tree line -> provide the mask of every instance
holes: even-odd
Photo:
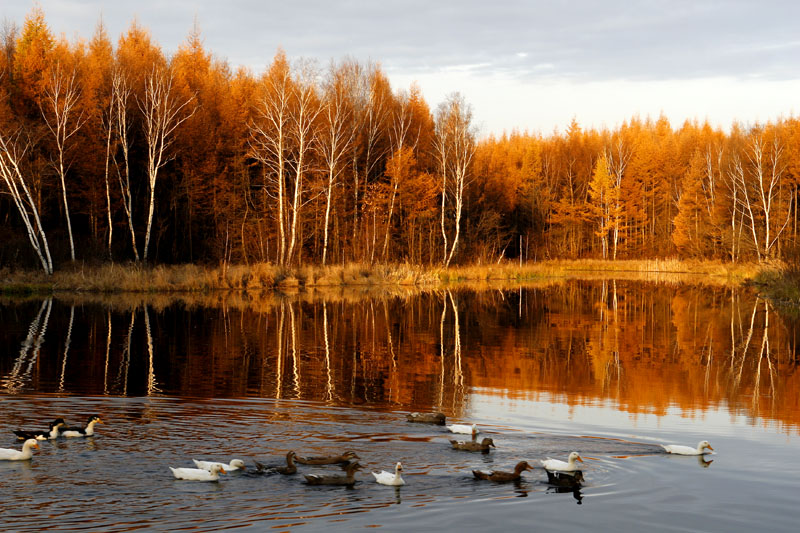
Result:
[[[281,49],[262,73],[235,68],[204,49],[200,32],[195,28],[172,56],[165,54],[145,28],[133,22],[114,44],[101,23],[90,40],[55,38],[40,9],[33,9],[20,28],[6,23],[0,38],[0,265],[39,266],[47,272],[72,262],[126,261],[175,263],[270,262],[281,265],[404,262],[433,265],[581,257],[626,258],[677,256],[731,260],[765,260],[788,254],[797,236],[797,185],[800,172],[800,129],[795,118],[750,127],[735,123],[728,133],[693,121],[674,129],[665,118],[628,120],[615,130],[582,129],[575,119],[565,132],[547,135],[514,132],[479,140],[469,103],[455,92],[431,110],[417,86],[394,90],[379,64],[346,59],[323,66],[312,60],[290,61]]]

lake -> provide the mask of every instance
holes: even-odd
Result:
[[[509,529],[663,531],[795,531],[800,517],[797,497],[800,492],[800,357],[797,353],[797,327],[750,290],[697,281],[585,280],[574,279],[507,287],[488,286],[432,291],[361,289],[259,294],[61,296],[54,299],[2,299],[0,305],[0,448],[20,448],[12,429],[40,429],[58,416],[77,426],[94,413],[103,418],[94,437],[42,442],[30,462],[0,461],[0,521],[3,530],[166,531],[352,529],[356,528],[470,530]],[[353,488],[307,486],[302,473],[337,473],[336,466],[300,466],[298,475],[258,474],[252,461],[279,464],[290,449],[303,456],[356,451],[364,468]],[[519,460],[564,459],[573,450],[584,457],[581,486],[552,486],[541,467],[525,473],[520,482],[500,483],[474,480],[471,470],[511,470]],[[488,454],[451,450],[449,432],[441,426],[407,423],[405,413],[443,411],[450,422],[474,424],[498,446]],[[244,459],[248,469],[223,475],[217,483],[178,481],[167,467],[192,467],[191,458],[217,460]],[[695,444],[705,438],[716,452],[702,458],[665,454],[659,443]],[[397,488],[375,484],[369,470],[390,470],[401,460],[407,485]]]

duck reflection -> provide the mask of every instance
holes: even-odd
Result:
[[[553,471],[553,472],[545,470],[547,474],[549,487],[546,492],[551,493],[571,493],[578,504],[582,504],[583,497],[581,492],[582,484],[584,481],[584,476],[582,471],[578,470],[571,472]]]
[[[713,459],[709,460],[706,459],[704,455],[698,455],[697,458],[698,465],[702,467],[703,468],[709,468],[710,466],[714,461]]]

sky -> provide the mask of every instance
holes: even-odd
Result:
[[[727,130],[735,120],[748,125],[800,114],[800,2],[765,0],[605,0],[494,1],[476,0],[341,0],[138,0],[131,2],[84,0],[8,0],[0,4],[0,19],[22,26],[27,13],[38,3],[53,33],[89,39],[101,17],[114,41],[136,20],[148,29],[166,53],[173,53],[197,23],[207,50],[235,67],[244,66],[260,74],[281,46],[291,59],[314,58],[323,66],[346,57],[379,62],[395,89],[406,89],[416,81],[432,110],[452,92],[460,92],[473,107],[474,121],[482,136],[516,130],[547,134],[565,130],[574,117],[583,127],[613,128],[634,116],[656,118],[663,113],[676,128],[686,120],[706,121]]]

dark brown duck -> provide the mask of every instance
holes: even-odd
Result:
[[[528,470],[533,470],[533,467],[529,465],[526,461],[521,461],[516,466],[513,472],[497,471],[486,472],[477,470],[472,470],[473,474],[476,479],[493,481],[498,482],[502,482],[519,480],[523,471]]]

